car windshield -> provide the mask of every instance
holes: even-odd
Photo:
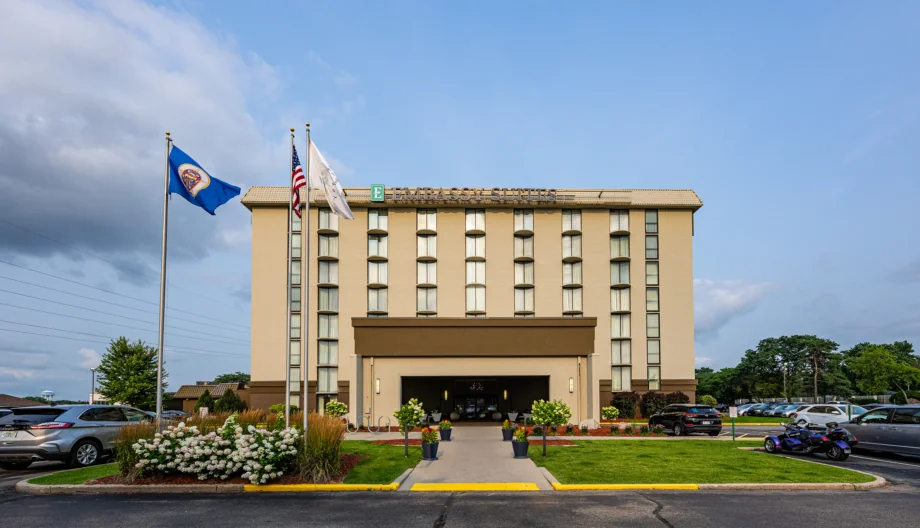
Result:
[[[0,425],[15,425],[19,424],[26,425],[43,423],[52,421],[66,411],[66,409],[56,408],[19,408],[12,409],[12,413],[0,418]]]
[[[689,408],[687,412],[691,413],[702,414],[718,414],[718,412],[713,408],[711,406],[707,407],[699,406],[701,407],[693,407]]]

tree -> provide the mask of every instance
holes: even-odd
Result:
[[[894,387],[901,392],[906,402],[908,397],[907,388],[912,384],[920,383],[920,370],[904,361],[900,361],[897,356],[885,347],[881,346],[870,346],[863,349],[857,357],[850,359],[847,363],[850,370],[855,374],[857,387],[867,394],[880,394]]]
[[[212,382],[212,384],[232,383],[250,382],[250,374],[237,371],[233,373],[223,374],[216,376]]]
[[[123,336],[110,342],[97,370],[98,391],[110,402],[116,402],[151,411],[156,406],[157,380],[157,349],[146,345],[141,340],[131,343]],[[167,372],[163,371],[163,387],[166,387]]]
[[[214,412],[233,412],[242,410],[243,406],[243,403],[233,390],[227,389],[214,404]]]
[[[840,346],[835,342],[830,340],[819,338],[813,335],[797,335],[790,338],[798,345],[804,348],[805,356],[807,359],[808,368],[812,376],[814,397],[817,400],[819,393],[819,377],[822,371],[827,370],[829,366],[838,354],[833,353]]]
[[[210,410],[215,410],[214,405],[215,401],[211,395],[209,390],[206,389],[201,395],[198,399],[194,407],[194,411],[197,413],[202,407],[208,408]]]

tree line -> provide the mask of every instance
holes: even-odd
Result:
[[[839,343],[812,335],[795,335],[762,339],[755,348],[746,350],[738,366],[723,368],[717,371],[710,368],[696,368],[697,395],[711,395],[721,402],[730,402],[738,400],[761,400],[765,398],[782,398],[791,400],[797,397],[812,396],[817,399],[821,394],[847,398],[856,394],[877,395],[895,392],[893,399],[906,401],[920,396],[915,390],[920,384],[920,356],[916,355],[911,342],[899,341],[887,344],[860,343],[847,350],[839,351]]]

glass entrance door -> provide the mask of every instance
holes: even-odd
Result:
[[[455,398],[455,406],[462,409],[460,412],[462,419],[474,421],[479,420],[492,420],[492,413],[498,410],[498,400],[497,396],[491,395],[477,395],[475,396],[466,396]]]

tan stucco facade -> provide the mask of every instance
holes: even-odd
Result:
[[[366,189],[346,189],[355,220],[338,220],[336,230],[323,232],[338,239],[337,365],[338,392],[347,394],[351,418],[369,408],[374,416],[390,416],[402,398],[399,378],[410,376],[490,376],[517,375],[549,376],[550,397],[567,401],[580,420],[599,419],[599,408],[608,404],[611,373],[611,211],[628,210],[631,366],[633,391],[648,389],[648,375],[646,322],[645,211],[657,210],[660,320],[660,391],[682,390],[695,398],[692,257],[693,216],[702,204],[692,191],[556,190],[560,197],[570,193],[570,198],[552,203],[446,203],[391,201],[371,203]],[[534,318],[561,318],[563,314],[563,208],[580,211],[582,312],[578,316],[596,319],[590,353],[572,357],[461,357],[375,356],[373,350],[357,350],[354,320],[368,318],[368,211],[376,207],[387,211],[387,318],[416,318],[417,306],[417,209],[437,209],[437,318],[466,318],[466,210],[485,209],[485,314],[487,318],[515,318],[515,209],[533,209]],[[253,245],[251,374],[255,391],[261,394],[254,402],[282,402],[287,356],[285,289],[287,221],[285,188],[251,188],[242,201],[252,212]],[[312,392],[317,385],[318,333],[319,209],[325,204],[321,193],[310,195],[310,241],[303,241],[302,262],[309,246],[309,314],[304,316],[308,359],[307,377]],[[430,346],[420,332],[417,347]],[[569,378],[576,380],[577,390],[569,392]],[[373,388],[378,377],[382,388],[379,394]],[[294,383],[294,392],[302,393],[300,383]],[[316,406],[315,396],[311,391],[309,404]]]

